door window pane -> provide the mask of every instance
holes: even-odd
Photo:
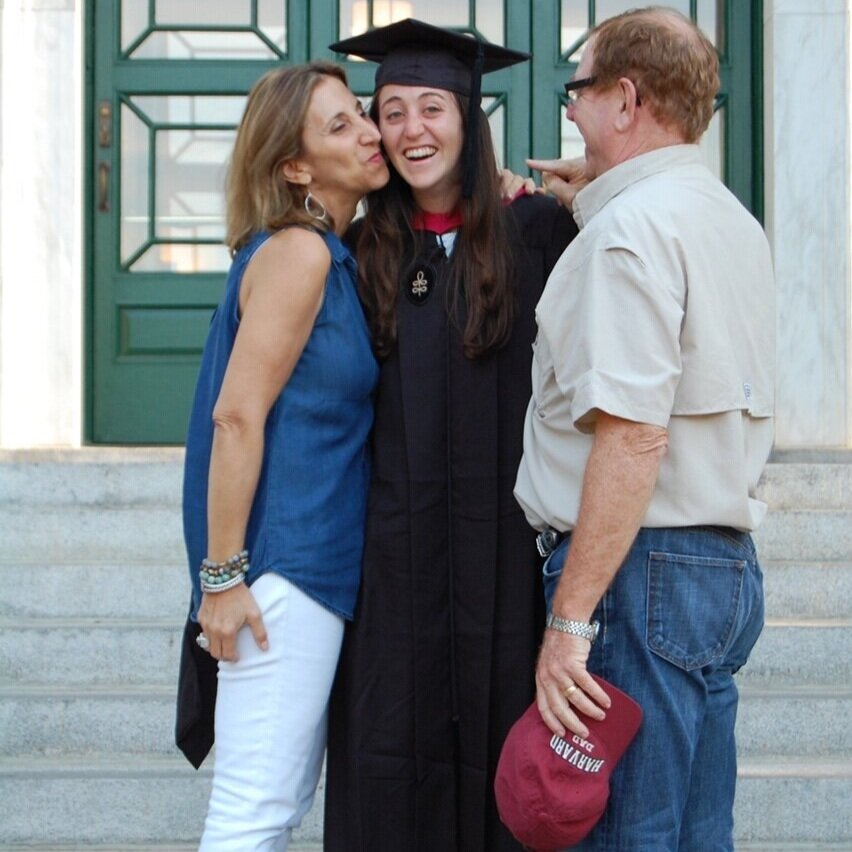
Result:
[[[155,0],[155,20],[156,24],[177,25],[213,25],[222,26],[246,24],[250,22],[252,4],[251,0],[205,0],[204,4],[196,0]],[[142,5],[141,0],[125,0],[125,2],[135,2]]]
[[[563,55],[571,51],[567,59],[578,64],[582,56],[582,44],[572,52],[571,50],[590,28],[607,19],[642,5],[633,0],[595,0],[593,18],[589,12],[590,0],[561,0],[561,18],[560,51]],[[717,16],[716,5],[721,6],[723,0],[699,0],[698,19],[701,26],[709,33],[708,27],[715,29]],[[675,9],[688,17],[690,16],[690,0],[667,0],[662,5]]]
[[[131,97],[122,107],[121,142],[121,262],[133,271],[205,272],[225,270],[228,266],[228,252],[221,244],[225,230],[224,185],[237,125],[244,109],[245,96],[151,95]],[[149,175],[153,177],[153,199],[151,195]]]
[[[614,16],[635,8],[651,4],[638,3],[634,0],[595,0],[595,24]],[[689,0],[666,0],[659,4],[674,9],[689,17],[690,13],[690,5]]]
[[[716,110],[708,128],[701,140],[700,147],[706,166],[721,180],[725,181],[726,164],[725,137],[726,107],[723,105]]]
[[[724,0],[698,0],[696,20],[699,26],[721,54],[725,53],[724,14]]]
[[[165,130],[156,132],[155,237],[159,239],[224,239],[224,213],[223,194],[227,165],[234,143],[235,131],[194,129],[190,130]]]
[[[482,107],[488,116],[489,125],[491,130],[492,140],[498,167],[502,168],[505,161],[506,152],[505,147],[506,143],[505,128],[505,100],[492,97],[482,97]]]
[[[222,244],[153,244],[148,247],[143,254],[131,264],[130,272],[165,272],[190,274],[200,272],[226,272],[229,268],[231,260],[227,247]]]
[[[504,45],[504,0],[476,0],[474,6],[475,20],[470,19],[470,8],[467,0],[339,0],[339,33],[341,39],[365,32],[370,26],[370,14],[372,10],[372,27],[380,27],[410,17],[438,26],[454,28],[476,28],[490,41]]]
[[[502,45],[506,45],[505,32],[505,12],[503,0],[477,0],[475,8],[476,19],[475,23],[478,30],[486,39],[493,43]]]
[[[147,242],[150,222],[148,190],[149,154],[149,126],[125,104],[121,105],[121,199],[120,250],[122,263],[127,260]]]
[[[577,126],[574,122],[567,119],[566,114],[566,104],[560,100],[560,156],[564,158],[572,158],[584,156],[585,145]]]
[[[141,0],[122,0],[121,15],[122,49],[135,59],[267,59],[284,57],[286,53],[286,0],[206,0],[205,4],[192,0],[156,0],[153,21],[148,17],[148,3]]]
[[[561,11],[560,53],[565,54],[586,32],[590,27],[587,0],[562,0]]]

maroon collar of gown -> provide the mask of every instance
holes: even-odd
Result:
[[[449,213],[432,213],[419,210],[414,214],[413,223],[414,230],[421,230],[430,232],[440,235],[459,228],[462,224],[462,215],[460,209],[456,208]],[[502,204],[507,206],[527,193],[522,186],[511,198],[502,198]]]
[[[441,235],[457,229],[462,225],[462,215],[460,210],[457,208],[449,213],[432,213],[419,210],[415,213],[412,224],[414,229],[426,231]]]

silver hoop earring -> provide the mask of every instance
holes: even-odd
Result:
[[[316,220],[323,221],[327,221],[327,210],[319,199],[317,199],[309,190],[304,201],[304,207],[307,214]]]

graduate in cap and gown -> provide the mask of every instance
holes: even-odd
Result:
[[[525,195],[504,205],[487,119],[480,105],[481,75],[529,59],[528,55],[408,19],[332,45],[331,50],[379,62],[371,113],[380,130],[392,178],[386,188],[367,195],[366,216],[348,234],[359,264],[359,288],[381,367],[372,440],[373,463],[361,588],[354,622],[348,625],[330,708],[324,846],[326,852],[495,852],[521,849],[499,821],[492,791],[496,765],[505,734],[535,696],[532,673],[544,625],[539,561],[534,535],[512,494],[521,452],[535,325],[534,310],[552,266],[577,230],[571,215],[549,198]]]

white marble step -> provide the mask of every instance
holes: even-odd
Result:
[[[61,504],[135,505],[146,504],[179,505],[180,499],[184,450],[179,448],[139,447],[85,447],[73,449],[0,450],[0,502],[31,506]],[[781,461],[768,464],[758,487],[758,496],[769,504],[771,510],[848,509],[852,504],[852,467],[849,462],[815,463]]]
[[[80,686],[31,685],[0,685],[0,755],[21,757],[127,753],[174,756],[178,754],[173,740],[177,687],[163,684]]]
[[[128,448],[118,447],[84,447],[64,450],[0,450],[0,504],[24,506],[88,505],[114,506],[121,505],[155,505],[180,507],[184,449],[149,447]]]
[[[780,462],[770,463],[765,469],[758,488],[758,496],[769,505],[771,511],[817,509],[847,509],[852,507],[852,452],[843,456],[846,462],[824,463],[810,463]]]
[[[182,623],[173,619],[98,619],[86,618],[42,619],[0,618],[0,682],[36,684],[174,684],[177,673],[182,632]],[[852,619],[770,619],[748,663],[739,676],[741,683],[753,686],[796,686],[852,683]]]
[[[776,841],[769,843],[759,841],[747,842],[737,842],[736,847],[736,852],[852,852],[852,840],[831,843],[811,841],[803,843],[796,842]]]
[[[190,580],[183,553],[172,554],[169,562],[133,561],[79,564],[49,563],[12,564],[0,562],[0,585],[9,590],[14,583],[14,590],[0,596],[0,618],[70,618],[83,617],[117,619],[167,618],[177,622],[186,617],[190,594]]]
[[[769,618],[765,627],[746,665],[737,675],[741,684],[751,687],[774,687],[778,688],[849,684],[852,680],[852,619]]]
[[[80,844],[86,847],[115,843],[148,846],[159,843],[191,843],[199,838],[209,795],[211,769],[204,767],[197,772],[181,757],[114,754],[107,756],[44,758],[0,758],[0,798],[3,802],[4,817],[0,822],[0,849],[5,843]],[[322,785],[314,806],[294,836],[300,841],[320,842],[322,831]]]
[[[185,555],[181,514],[177,506],[119,504],[106,506],[77,504],[44,506],[10,505],[0,506],[0,541],[4,542],[0,558],[4,563],[19,566],[30,564],[64,564],[77,565],[131,562],[174,564]]]
[[[77,504],[46,506],[6,505],[0,506],[0,539],[3,543],[0,561],[14,565],[57,563],[76,564],[132,562],[175,563],[184,555],[181,514],[178,506],[144,505],[89,505]],[[759,557],[763,561],[837,562],[848,561],[852,555],[852,510],[779,511],[770,513],[755,535]]]
[[[814,562],[847,561],[852,557],[852,504],[845,509],[782,510],[771,511],[754,535],[759,559],[766,561],[780,560]]]
[[[0,617],[40,618],[44,617],[155,618],[184,618],[186,613],[190,586],[187,567],[182,553],[172,554],[169,562],[133,561],[76,564],[58,563],[13,563],[0,561],[0,586],[8,591],[0,597]],[[820,562],[764,561],[763,566],[767,614],[772,617],[852,618],[852,562]]]
[[[765,757],[740,760],[734,813],[736,838],[741,841],[768,843],[852,842],[852,760],[848,757],[807,756],[795,757]]]
[[[740,758],[756,758],[767,755],[801,755],[828,756],[852,758],[852,725],[848,724],[852,716],[852,683],[830,686],[769,687],[765,688],[741,686],[736,731],[737,750]]]
[[[766,612],[769,618],[789,617],[809,618],[852,618],[852,561],[822,562],[760,560],[764,576],[764,588],[766,599]]]
[[[0,824],[0,844],[80,844],[86,848],[115,842],[125,844],[191,843],[199,834],[209,788],[209,769],[197,773],[177,759],[115,754],[108,759],[0,759],[0,798],[4,803],[4,819]],[[849,842],[852,838],[848,805],[852,791],[852,761],[832,759],[767,759],[740,761],[735,835],[743,841],[777,842]],[[299,839],[316,843],[321,840],[322,803],[320,794],[299,832]]]
[[[73,842],[69,844],[64,843],[38,844],[5,844],[0,848],[5,852],[198,852],[198,843],[175,844],[170,842],[158,843],[128,844],[122,843],[92,844],[88,843],[84,846]],[[300,841],[296,840],[288,845],[288,852],[322,852],[322,844]]]
[[[0,685],[0,755],[22,757],[124,753],[176,755],[173,737],[175,707],[175,687],[161,684],[84,686],[27,685]],[[737,726],[738,753],[744,758],[778,753],[793,756],[799,754],[852,756],[852,686],[836,687],[806,687],[782,689],[742,689]],[[807,730],[803,733],[801,720],[807,718]]]

